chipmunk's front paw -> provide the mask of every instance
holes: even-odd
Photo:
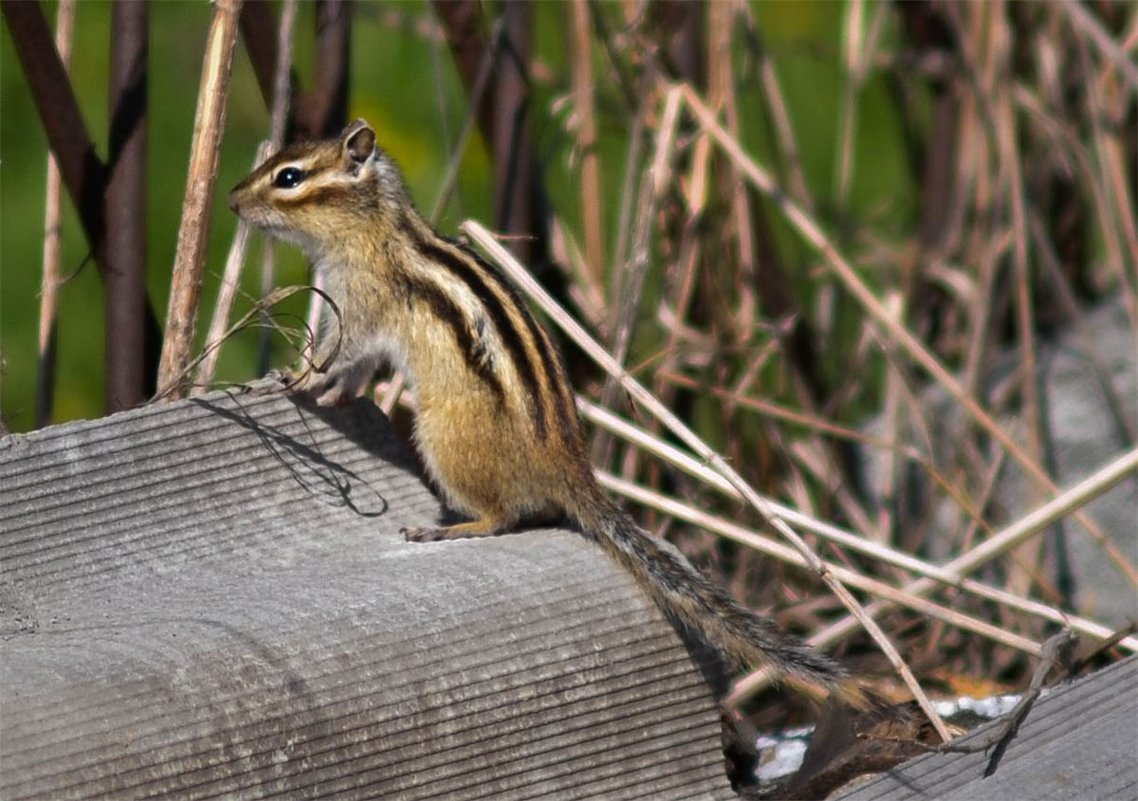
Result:
[[[263,379],[269,385],[271,389],[278,391],[294,391],[296,386],[300,383],[300,377],[295,372],[290,370],[272,369],[266,373]]]
[[[290,385],[295,383],[296,379],[291,374],[277,370],[271,370],[262,377],[245,384],[245,391],[254,395],[268,395],[290,391]]]
[[[348,392],[340,385],[336,383],[332,383],[319,390],[314,390],[317,405],[325,407],[344,406],[350,405],[356,399],[356,395]]]
[[[446,529],[431,527],[407,527],[400,530],[406,541],[424,543],[444,540],[448,538]]]
[[[323,374],[308,369],[303,371],[291,370],[273,370],[266,374],[266,382],[273,382],[269,386],[290,395],[303,396],[321,406],[336,406],[349,404],[354,398],[346,395],[334,376]]]

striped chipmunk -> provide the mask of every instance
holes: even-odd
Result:
[[[356,120],[337,139],[296,144],[265,161],[232,191],[228,204],[243,220],[305,251],[341,315],[326,314],[313,368],[294,375],[289,387],[327,406],[350,401],[361,393],[384,361],[406,372],[417,395],[414,443],[449,507],[472,520],[445,528],[405,529],[406,539],[417,542],[498,535],[528,524],[563,521],[597,544],[630,574],[676,626],[746,667],[772,667],[780,677],[815,697],[829,690],[850,698],[852,683],[839,665],[781,631],[770,619],[752,613],[691,565],[675,547],[644,532],[599,486],[592,471],[566,370],[553,341],[500,272],[461,243],[437,234],[416,210],[397,166],[377,144],[375,132],[364,120]]]

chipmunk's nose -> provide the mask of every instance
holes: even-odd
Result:
[[[239,201],[237,189],[235,189],[228,194],[228,207],[235,213],[239,213]]]

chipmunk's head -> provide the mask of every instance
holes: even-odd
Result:
[[[355,226],[373,225],[387,212],[394,213],[408,204],[404,182],[395,164],[376,144],[375,131],[360,118],[347,126],[337,139],[298,143],[269,158],[231,191],[229,198],[229,207],[243,219],[275,236],[304,248],[314,259],[338,242]]]

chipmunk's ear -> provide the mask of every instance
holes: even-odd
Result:
[[[372,155],[375,149],[376,141],[375,131],[362,119],[358,119],[344,129],[341,135],[345,166],[354,170],[367,161]]]

